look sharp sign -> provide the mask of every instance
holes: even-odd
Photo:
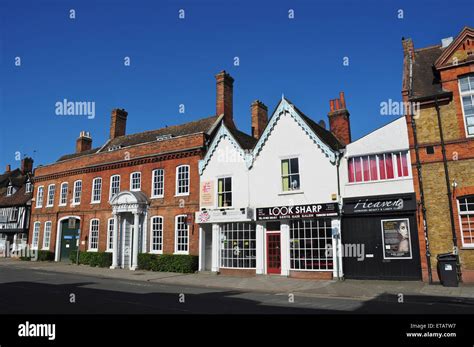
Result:
[[[290,206],[281,206],[273,207],[257,208],[257,221],[262,220],[296,219],[323,217],[331,217],[339,215],[338,203],[326,203],[324,204],[294,205]]]

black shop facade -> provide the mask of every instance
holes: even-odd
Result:
[[[342,221],[342,249],[346,250],[356,247],[362,251],[363,256],[356,257],[343,255],[343,265],[344,277],[350,279],[404,280],[421,280],[420,256],[416,218],[416,201],[415,194],[408,194],[343,198]]]

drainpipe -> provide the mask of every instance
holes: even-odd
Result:
[[[341,239],[341,244],[342,242],[341,234],[342,232],[342,208],[340,208],[341,213],[339,227],[339,233],[337,241],[336,242],[336,249],[335,256],[338,280],[343,280],[340,276],[340,272],[339,255],[338,257],[339,251],[339,242],[338,240]],[[341,150],[336,161],[337,175],[337,185],[338,199],[339,201],[341,196],[340,183],[340,163],[344,154]],[[341,204],[342,206],[342,202],[341,200]]]
[[[457,272],[460,280],[462,283],[462,274],[460,270],[459,253],[458,255],[457,238],[455,227],[452,199],[451,184],[448,167],[448,163],[446,155],[446,151],[444,139],[443,129],[441,119],[440,107],[439,106],[438,99],[436,96],[435,101],[435,107],[437,114],[437,120],[439,129],[443,161],[447,191],[448,201],[450,213],[450,220],[452,236],[453,248],[453,252],[456,256],[457,264]]]

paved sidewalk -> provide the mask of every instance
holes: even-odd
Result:
[[[438,284],[430,285],[422,282],[404,281],[382,281],[352,280],[338,281],[295,279],[278,276],[237,277],[202,273],[191,274],[165,273],[146,271],[133,271],[121,269],[112,270],[107,268],[99,268],[82,265],[48,262],[35,262],[21,261],[16,259],[0,258],[0,275],[2,267],[11,267],[28,268],[36,270],[63,273],[73,273],[91,276],[124,280],[152,282],[153,283],[237,290],[276,293],[286,295],[290,293],[295,295],[310,296],[339,297],[369,299],[384,295],[397,295],[401,293],[405,296],[437,296],[453,298],[469,298],[474,299],[474,285],[461,284],[458,288],[444,287]]]

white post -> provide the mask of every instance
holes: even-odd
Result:
[[[265,272],[265,253],[264,249],[265,239],[265,231],[264,226],[262,222],[258,222],[256,226],[256,274],[264,274]]]
[[[333,278],[338,279],[343,277],[342,256],[342,247],[341,236],[340,219],[333,219],[331,223],[333,237],[332,238],[332,246],[333,262],[334,266],[333,267]]]
[[[220,231],[219,224],[215,223],[213,224],[212,225],[212,266],[211,270],[214,272],[218,272],[219,270],[219,265],[220,261],[219,257],[220,247]]]
[[[115,269],[118,268],[118,236],[119,224],[118,226],[119,221],[118,214],[115,213],[113,216],[114,220],[113,235],[113,251],[112,264],[111,269]]]
[[[282,221],[280,229],[281,231],[280,236],[281,236],[280,240],[281,244],[280,248],[281,252],[281,276],[290,276],[290,242],[289,221]]]
[[[138,248],[139,238],[139,217],[140,217],[139,213],[135,213],[134,216],[134,220],[133,241],[133,246],[132,265],[131,270],[136,270],[138,266],[138,254],[139,246]]]
[[[203,271],[205,268],[205,260],[206,256],[205,251],[205,242],[206,244],[205,237],[205,233],[203,229],[204,228],[200,226],[199,229],[199,254],[198,271]]]

